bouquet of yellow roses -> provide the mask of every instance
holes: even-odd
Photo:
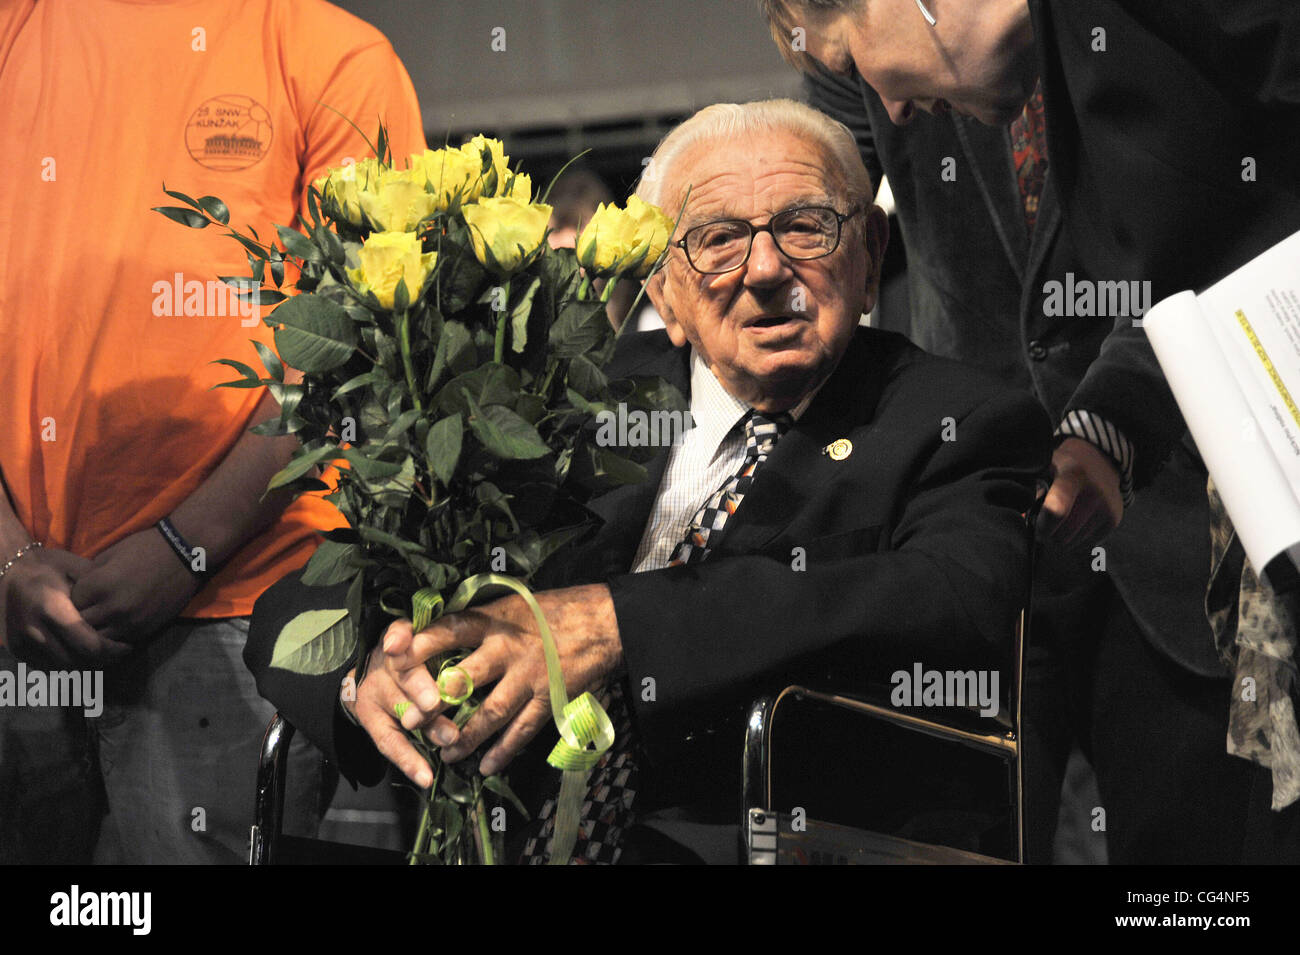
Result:
[[[302,574],[307,585],[348,585],[345,606],[299,614],[279,634],[271,665],[304,674],[327,674],[368,654],[380,632],[366,607],[413,620],[418,629],[501,585],[518,590],[536,608],[526,587],[548,561],[580,542],[598,523],[584,502],[603,488],[645,478],[635,450],[603,447],[594,440],[593,419],[623,403],[646,411],[684,406],[680,395],[657,379],[610,380],[602,370],[615,341],[602,304],[617,280],[645,278],[665,252],[674,222],[633,196],[625,207],[603,206],[580,235],[576,250],[549,248],[546,196],[535,202],[530,176],[512,167],[499,141],[477,136],[459,148],[428,150],[396,168],[381,128],[374,158],[334,169],[310,187],[302,230],[278,226],[278,243],[230,230],[247,252],[252,277],[224,278],[251,301],[278,305],[265,320],[274,330],[274,349],[255,341],[266,375],[235,359],[220,359],[242,376],[225,387],[268,388],[280,403],[280,415],[254,429],[266,435],[297,435],[302,445],[269,487],[327,492],[350,526],[327,533]],[[482,778],[442,763],[419,733],[412,737],[436,770],[411,861],[440,863],[501,860],[502,835],[487,823],[494,808],[517,802],[503,778]],[[597,740],[576,733],[566,713],[563,680],[552,672],[552,703],[561,737],[552,764],[583,776],[599,751]],[[158,209],[163,215],[194,228],[229,225],[229,210],[220,199],[167,192],[186,205]],[[457,684],[455,656],[430,664],[461,726],[479,703],[474,688]],[[286,262],[296,266],[295,295],[281,292]],[[318,469],[340,463],[334,489],[317,478]],[[595,296],[595,279],[605,279],[604,295]]]

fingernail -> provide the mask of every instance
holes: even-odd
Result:
[[[418,704],[422,710],[430,711],[436,707],[440,700],[438,693],[434,690],[426,690],[419,695]]]
[[[423,768],[416,772],[416,783],[423,788],[427,788],[432,785],[432,776],[427,768]]]
[[[492,757],[485,757],[480,764],[479,771],[481,775],[487,777],[495,774],[498,769],[496,762]]]
[[[449,746],[454,743],[458,735],[454,729],[446,726],[438,726],[434,731],[434,737],[440,746]]]

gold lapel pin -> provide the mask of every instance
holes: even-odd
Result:
[[[830,443],[823,449],[823,453],[827,454],[833,461],[840,461],[846,459],[852,453],[853,447],[851,441],[846,438],[840,438]]]

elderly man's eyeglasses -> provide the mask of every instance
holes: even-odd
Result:
[[[843,214],[829,207],[801,207],[778,213],[763,226],[755,226],[743,219],[723,219],[710,222],[691,228],[674,244],[684,251],[689,262],[696,271],[706,274],[716,274],[734,270],[746,264],[751,251],[754,233],[769,232],[779,250],[789,258],[799,260],[811,260],[829,255],[835,251],[840,241],[842,224],[862,209]]]

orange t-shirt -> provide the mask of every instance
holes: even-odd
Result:
[[[0,134],[9,160],[0,190],[0,468],[18,517],[34,538],[88,558],[169,514],[215,470],[253,421],[263,390],[208,389],[237,375],[212,360],[231,357],[260,369],[250,338],[271,343],[272,333],[211,280],[250,274],[242,248],[215,226],[191,231],[150,209],[177,204],[162,188],[225,200],[240,231],[252,224],[265,242],[276,235],[273,224],[293,224],[307,184],[331,166],[370,155],[360,135],[335,110],[353,119],[371,139],[382,116],[399,162],[425,146],[416,94],[389,42],[367,23],[320,0],[7,0],[0,12]],[[303,564],[315,546],[314,529],[340,525],[339,512],[319,498],[301,497],[270,528],[244,545],[185,609],[186,617],[244,616],[265,587]]]

